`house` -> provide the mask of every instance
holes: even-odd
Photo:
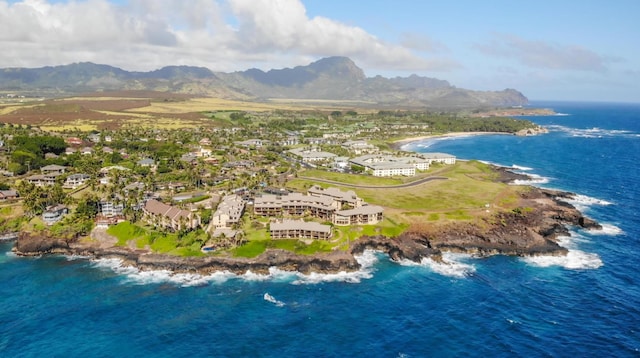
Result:
[[[97,228],[107,228],[110,226],[118,224],[118,223],[126,221],[124,217],[125,216],[119,216],[107,217],[103,215],[99,214],[98,214],[95,219],[95,223]]]
[[[56,182],[57,178],[59,175],[31,175],[33,176],[26,177],[25,180],[30,183],[34,185],[39,187],[52,186],[57,183]]]
[[[117,202],[106,200],[101,200],[99,203],[99,213],[105,217],[109,217],[122,216],[124,211],[124,204],[121,202]]]
[[[90,147],[84,147],[83,149],[82,147],[81,154],[85,155],[89,155],[93,154],[93,149]]]
[[[143,208],[144,218],[151,224],[171,229],[175,231],[185,229],[194,229],[200,226],[201,222],[198,215],[189,211],[168,205],[154,199],[149,199]]]
[[[91,177],[87,174],[73,174],[68,176],[63,184],[63,188],[70,189],[75,189],[85,184],[90,178]]]
[[[209,138],[203,137],[199,142],[200,145],[203,146],[211,146],[212,142]]]
[[[332,234],[331,226],[313,222],[306,222],[302,220],[282,219],[277,221],[271,222],[269,228],[272,239],[285,239],[292,238],[315,239],[329,239]]]
[[[69,145],[75,146],[79,146],[83,144],[84,143],[82,139],[75,137],[70,137],[65,139],[65,142]]]
[[[52,164],[54,165],[49,165],[41,167],[40,169],[42,174],[45,175],[59,175],[65,173],[66,169],[66,167],[58,165]]]
[[[68,213],[68,209],[65,205],[59,204],[54,206],[50,206],[45,209],[42,215],[43,221],[48,225],[52,225],[61,220],[63,216]]]
[[[200,147],[198,151],[194,152],[195,156],[198,157],[206,158],[211,156],[212,154],[212,150],[208,148]]]
[[[13,190],[0,190],[0,200],[9,200],[18,198],[19,195],[18,195],[17,191]]]
[[[142,167],[151,167],[155,166],[155,162],[153,159],[149,158],[143,158],[137,162],[138,165]]]

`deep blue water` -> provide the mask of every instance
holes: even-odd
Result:
[[[562,241],[571,250],[568,258],[528,260],[510,257],[478,259],[456,255],[447,257],[453,265],[445,266],[425,261],[423,265],[400,265],[372,252],[361,259],[370,266],[361,273],[346,275],[300,277],[274,271],[270,277],[219,275],[211,277],[178,276],[170,278],[167,273],[141,273],[117,266],[113,261],[90,262],[85,259],[60,257],[20,258],[10,254],[11,243],[0,243],[0,357],[80,356],[169,356],[366,356],[379,357],[470,356],[575,356],[602,356],[631,357],[640,356],[640,274],[636,260],[640,249],[640,190],[637,185],[640,175],[640,105],[561,103],[539,103],[570,115],[529,118],[551,129],[549,134],[535,137],[521,137],[492,135],[414,143],[409,150],[450,152],[461,158],[475,158],[518,168],[540,176],[538,185],[572,191],[583,195],[575,202],[587,215],[606,225],[602,232],[573,231],[572,237]]]

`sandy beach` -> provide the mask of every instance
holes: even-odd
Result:
[[[428,135],[411,137],[400,139],[393,142],[394,147],[399,148],[403,146],[412,142],[419,141],[427,139],[441,138],[458,137],[475,136],[480,135],[497,135],[495,134],[508,135],[506,134],[512,135],[511,133],[497,132],[450,132],[452,133],[438,134]]]

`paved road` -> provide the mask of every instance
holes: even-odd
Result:
[[[323,179],[315,178],[311,177],[299,176],[300,179],[304,179],[309,180],[331,184],[343,186],[356,188],[371,189],[383,189],[402,188],[406,188],[415,186],[420,185],[427,182],[435,180],[447,180],[448,178],[444,177],[434,176],[423,178],[416,181],[411,182],[397,185],[381,186],[362,185],[356,184],[351,184],[335,181]]]

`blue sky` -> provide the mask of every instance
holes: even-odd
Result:
[[[129,70],[151,70],[167,65],[191,65],[207,67],[214,71],[234,71],[257,67],[265,70],[306,64],[326,56],[349,56],[369,76],[382,75],[388,77],[415,74],[447,80],[455,86],[478,90],[518,89],[531,99],[640,102],[640,0],[594,1],[505,1],[501,0],[465,1],[369,0],[365,1],[307,0],[40,0],[0,1],[0,44],[3,50],[0,67],[36,67],[86,61],[113,65]]]

